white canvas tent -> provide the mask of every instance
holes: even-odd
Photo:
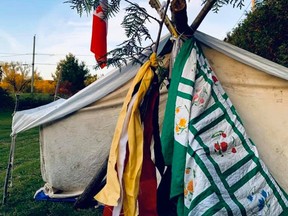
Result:
[[[40,126],[41,169],[43,180],[52,187],[60,190],[69,196],[81,193],[95,174],[100,168],[108,154],[118,115],[131,81],[140,67],[129,64],[120,71],[116,69],[67,100],[60,100],[42,107],[24,111],[16,112],[13,118],[12,129],[12,136],[34,127]],[[288,174],[287,170],[288,148],[285,144],[288,139],[286,131],[288,124],[288,69],[265,59],[202,33],[197,31],[194,36],[199,42],[205,54],[228,95],[234,104],[251,138],[257,146],[262,158],[276,179],[284,189],[288,192]],[[163,88],[160,98],[160,127],[164,113],[167,91]]]

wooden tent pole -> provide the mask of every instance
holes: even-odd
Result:
[[[163,16],[164,15],[163,19],[161,21],[159,29],[157,38],[155,47],[155,51],[153,52],[157,53],[158,48],[160,40],[162,29],[166,19],[168,19],[167,14],[166,16],[167,12],[170,2],[170,0],[167,0],[167,4],[165,8],[164,12]],[[176,32],[173,26],[173,31],[175,31],[175,35],[176,37]],[[171,24],[170,21],[169,23]]]
[[[200,25],[217,0],[208,0],[195,19],[191,25],[190,27],[187,22],[188,21],[186,7],[186,0],[172,0],[171,5],[171,10],[173,19],[172,23],[166,14],[165,13],[164,22],[167,28],[173,37],[177,38],[180,34],[184,34],[184,36],[191,37]],[[159,12],[161,7],[159,0],[150,0],[149,3],[151,7],[155,9]],[[175,23],[176,27],[175,29],[174,25]]]
[[[17,136],[16,134],[11,137],[11,141],[9,157],[8,165],[7,166],[5,180],[3,188],[3,193],[2,204],[5,205],[7,200],[8,187],[10,183],[11,186],[12,184],[12,175],[14,160],[15,149],[16,143],[16,136]],[[14,111],[12,115],[13,117],[14,115],[18,109],[19,101],[19,94],[16,94],[16,99],[15,104]]]
[[[178,34],[174,26],[171,21],[166,14],[165,12],[165,15],[163,19],[164,19],[164,23],[169,31],[173,37],[177,38],[178,36]],[[156,9],[157,12],[160,13],[161,4],[159,0],[149,0],[149,3],[152,8]]]
[[[12,185],[12,173],[14,161],[15,147],[16,139],[16,135],[13,135],[11,139],[11,143],[9,157],[8,165],[7,166],[5,180],[3,190],[3,195],[2,204],[5,205],[7,200],[8,186],[11,185]]]

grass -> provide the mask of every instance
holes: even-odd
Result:
[[[23,216],[26,215],[50,215],[56,216],[60,215],[63,216],[67,215],[71,216],[84,215],[101,215],[100,211],[96,209],[75,210],[73,207],[73,203],[54,202],[42,201],[35,201],[33,198],[34,193],[41,187],[44,185],[40,171],[40,150],[38,136],[38,128],[28,130],[27,132],[23,132],[17,135],[13,173],[12,172],[13,181],[12,187],[8,187],[8,197],[5,205],[3,205],[2,201],[4,181],[5,178],[7,165],[9,157],[10,145],[11,121],[12,119],[11,112],[0,112],[0,187],[1,199],[0,212],[0,216],[19,215]]]

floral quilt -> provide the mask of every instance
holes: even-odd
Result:
[[[162,148],[166,165],[172,166],[171,198],[177,199],[178,204],[177,211],[178,215],[277,215],[283,215],[288,214],[288,204],[287,195],[275,181],[259,157],[257,148],[247,134],[238,114],[218,80],[195,40],[191,39],[185,42],[177,56],[173,70],[161,136]]]

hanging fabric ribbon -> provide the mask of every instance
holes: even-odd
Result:
[[[137,215],[137,196],[138,198],[141,171],[143,163],[143,147],[144,140],[143,135],[143,131],[139,107],[143,100],[151,84],[154,74],[152,67],[157,67],[157,60],[155,52],[150,57],[150,58],[140,69],[135,77],[126,97],[121,111],[119,116],[111,146],[108,163],[107,182],[105,186],[95,197],[96,200],[110,206],[114,206],[113,211],[113,215],[119,215],[122,208],[125,215]]]
[[[197,45],[195,40],[191,39],[185,42],[176,59],[172,75],[166,108],[161,138],[164,157],[166,165],[172,165],[171,198],[178,198],[177,215],[279,215],[288,212],[288,204],[287,195],[275,181],[258,155],[257,149],[246,133],[243,125],[234,107],[211,69],[207,60]]]
[[[104,13],[107,9],[108,0],[99,0],[99,4],[93,13],[92,28],[92,32],[90,48],[91,52],[93,52],[95,56],[96,61],[97,61],[101,68],[103,68],[106,66],[107,58],[106,53],[107,55],[107,40],[108,24],[108,20],[103,18],[105,18]]]

